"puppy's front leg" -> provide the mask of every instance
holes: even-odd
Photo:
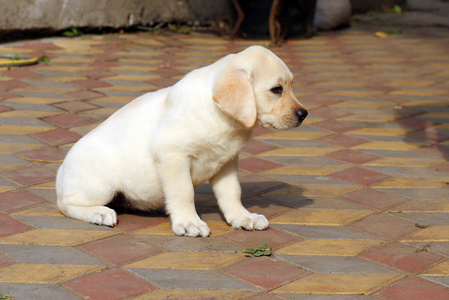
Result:
[[[268,228],[269,223],[265,216],[254,213],[250,213],[246,208],[244,208],[241,202],[241,187],[238,178],[238,161],[237,158],[225,164],[222,168],[210,181],[211,186],[218,201],[218,204],[224,215],[226,220],[232,227],[237,229],[242,228],[248,230],[263,230]]]
[[[195,237],[200,236],[206,237],[210,235],[210,230],[207,224],[201,220],[196,211],[194,203],[194,190],[190,173],[190,160],[181,153],[165,154],[159,159],[158,170],[164,193],[166,202],[166,208],[171,218],[173,232],[178,235],[183,235]]]

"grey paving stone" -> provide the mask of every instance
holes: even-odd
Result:
[[[392,150],[381,150],[373,149],[375,150],[369,149],[364,149],[363,151],[367,153],[368,153],[382,157],[386,157],[409,158],[425,158],[436,159],[435,156],[428,155],[421,153],[412,151]]]
[[[297,165],[323,165],[344,166],[350,166],[350,164],[322,157],[314,156],[269,156],[269,160],[272,161],[284,164]]]
[[[381,240],[381,239],[372,235],[355,230],[347,227],[333,226],[320,226],[298,225],[291,225],[271,224],[272,227],[296,234],[307,238],[324,239],[340,239],[363,240]]]
[[[63,113],[64,111],[56,108],[52,106],[43,104],[28,103],[24,103],[4,102],[3,105],[13,108],[17,110],[23,110],[44,111],[57,111]],[[25,92],[21,93],[17,92],[15,92],[22,95],[23,96],[30,97],[51,98],[62,98],[60,94],[43,93],[39,93],[31,92],[30,93],[26,92],[27,95],[23,94]],[[57,95],[57,97],[54,97],[54,95]]]
[[[173,251],[202,251],[225,252],[235,252],[241,250],[241,246],[235,244],[218,236],[216,237],[209,237],[205,239],[187,239],[183,237],[173,236],[142,235],[136,235],[141,239],[163,247]]]
[[[334,185],[340,185],[357,186],[355,184],[335,178],[323,175],[302,175],[270,174],[265,175],[287,183],[295,185],[308,184],[313,184]]]
[[[325,148],[335,148],[339,146],[335,146],[320,142],[311,140],[297,140],[277,139],[257,139],[262,141],[271,143],[271,144],[283,147],[299,147],[297,148],[309,147],[316,148],[314,147]]]
[[[432,226],[449,225],[449,213],[391,213],[391,215],[407,220],[413,221],[420,224],[430,226]]]
[[[425,276],[421,277],[424,278],[435,283],[448,287],[449,287],[449,276]]]
[[[32,188],[29,190],[36,194],[51,202],[56,202],[57,198],[56,193],[56,191],[52,189],[32,189]]]
[[[0,245],[0,251],[4,252],[18,262],[22,263],[37,264],[62,264],[85,265],[106,265],[105,263],[73,247],[55,246],[29,245],[10,245],[6,244],[4,245]]]
[[[53,126],[49,126],[49,124],[41,120],[34,118],[26,118],[24,117],[20,118],[14,117],[16,118],[4,118],[0,117],[0,124],[4,125],[23,126],[36,126],[51,127],[55,127]]]
[[[449,190],[437,189],[422,189],[406,188],[400,189],[402,188],[392,188],[390,189],[379,189],[379,190],[398,195],[406,197],[415,200],[436,200],[447,201],[449,198]]]
[[[278,255],[282,258],[290,262],[292,262],[303,268],[307,269],[314,272],[323,273],[399,273],[397,271],[363,259],[358,257],[342,256],[319,256],[297,255]]]
[[[203,270],[193,270],[171,269],[141,269],[133,268],[128,270],[154,283],[161,288],[190,289],[217,289],[228,290],[232,289],[251,290],[255,290],[252,287],[215,271]]]
[[[428,178],[432,177],[443,178],[447,178],[447,173],[436,171],[435,169],[419,167],[407,167],[385,166],[365,166],[365,168],[378,172],[390,175],[396,177],[409,177]]]
[[[14,217],[19,220],[26,223],[38,228],[51,229],[83,230],[116,231],[116,229],[105,226],[99,226],[95,224],[90,223],[65,217],[36,216],[24,215],[15,215]]]
[[[427,249],[425,250],[448,256],[449,256],[449,242],[412,242],[408,243],[405,243],[411,245],[420,249]]]
[[[328,197],[315,197],[293,196],[282,196],[274,195],[276,196],[263,195],[262,197],[269,199],[270,201],[277,202],[284,205],[288,207],[297,208],[303,208],[326,209],[345,209],[366,210],[367,208],[363,206],[350,202],[336,198]]]
[[[0,283],[0,290],[4,293],[8,293],[14,296],[16,300],[20,300],[24,299],[28,300],[59,299],[70,300],[81,299],[64,289],[56,285],[50,284],[28,284],[22,283],[18,284],[12,283]]]
[[[304,295],[300,295],[296,294],[294,295],[280,295],[278,296],[282,299],[295,300],[377,300],[378,298],[372,296],[366,295],[308,295],[310,294]]]

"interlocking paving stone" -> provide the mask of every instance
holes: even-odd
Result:
[[[229,277],[216,271],[210,270],[173,269],[154,269],[139,268],[135,269],[126,269],[154,283],[160,288],[173,289],[188,289],[194,287],[197,289],[214,290],[233,290],[237,289],[242,290],[255,290],[255,288],[238,280]]]
[[[285,60],[295,76],[293,91],[310,112],[302,127],[287,131],[257,128],[241,155],[239,177],[242,184],[243,204],[252,212],[266,215],[272,225],[268,231],[237,231],[227,225],[207,184],[196,189],[197,212],[211,227],[212,237],[197,239],[174,236],[168,216],[158,212],[140,212],[117,209],[119,224],[112,229],[66,218],[57,210],[54,176],[64,154],[76,141],[120,108],[141,94],[174,84],[189,71],[253,44],[268,45],[263,41],[240,40],[227,41],[213,35],[193,32],[189,35],[133,33],[38,40],[1,45],[0,53],[44,53],[52,59],[50,64],[0,70],[0,277],[4,274],[15,278],[0,284],[1,290],[25,299],[67,299],[83,297],[99,298],[120,299],[124,297],[142,299],[186,298],[311,299],[446,299],[449,283],[447,272],[449,193],[446,182],[449,166],[448,87],[447,30],[407,28],[402,34],[383,39],[371,35],[374,30],[353,27],[304,40],[289,39],[280,48],[269,48]],[[243,247],[259,246],[266,241],[275,253],[271,258],[248,258],[239,253]],[[28,267],[40,283],[26,283]],[[405,277],[402,273],[419,274]]]
[[[119,269],[111,269],[95,274],[67,282],[63,284],[80,294],[86,296],[90,299],[121,299],[136,296],[154,290],[154,286],[139,279]]]
[[[277,260],[267,257],[263,257],[257,260],[249,260],[223,268],[221,271],[265,290],[270,290],[307,274],[305,270],[293,266]],[[278,276],[271,276],[274,272]]]

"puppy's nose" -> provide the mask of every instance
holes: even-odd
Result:
[[[296,115],[297,119],[301,122],[307,117],[308,113],[308,111],[306,109],[302,108],[296,111]]]

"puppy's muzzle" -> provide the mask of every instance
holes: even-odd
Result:
[[[298,110],[297,109],[296,114],[295,112],[297,118],[300,124],[307,116],[308,114],[308,111],[306,109],[302,108]]]

